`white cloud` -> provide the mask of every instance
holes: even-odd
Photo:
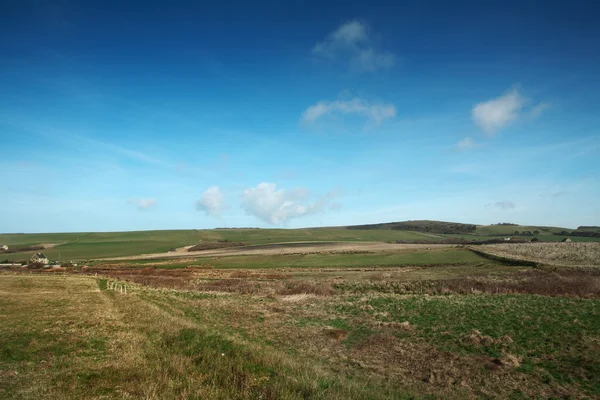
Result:
[[[136,206],[139,210],[143,210],[156,206],[157,202],[155,198],[138,198],[136,199],[132,199],[128,200],[128,204],[132,204]]]
[[[309,201],[310,193],[306,188],[297,188],[289,190],[281,189],[277,189],[276,184],[263,182],[255,187],[246,189],[243,191],[241,200],[242,206],[249,215],[253,215],[265,222],[272,224],[279,224],[284,223],[292,219],[324,211],[330,204],[331,199],[337,195],[336,191],[331,191],[326,195],[314,201]]]
[[[525,98],[521,96],[517,89],[512,89],[503,95],[494,99],[479,103],[474,106],[472,110],[472,118],[475,124],[484,131],[487,135],[492,136],[499,130],[503,128],[518,118],[526,102]]]
[[[473,139],[469,137],[465,137],[464,139],[459,140],[455,146],[456,151],[463,151],[475,148],[477,145]]]
[[[196,203],[196,209],[200,211],[204,211],[209,216],[219,217],[221,213],[225,207],[224,197],[219,187],[213,186],[205,190]]]
[[[488,207],[494,207],[504,209],[504,210],[513,209],[515,208],[515,204],[513,202],[504,200],[503,201],[499,201],[494,203],[490,203],[485,206]]]
[[[388,104],[378,104],[370,103],[360,98],[355,98],[351,100],[320,101],[306,109],[301,116],[301,122],[308,124],[314,123],[322,117],[336,113],[345,114],[356,114],[366,117],[369,122],[379,125],[387,119],[395,118],[396,114],[396,109],[394,105]]]
[[[393,53],[376,47],[375,41],[373,36],[370,32],[368,26],[360,21],[355,20],[346,23],[342,25],[328,36],[326,39],[316,44],[313,49],[313,53],[324,58],[332,60],[340,59],[349,63],[351,68],[359,72],[373,72],[379,69],[389,68],[395,64],[396,57]]]

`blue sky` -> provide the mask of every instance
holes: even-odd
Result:
[[[235,1],[209,5],[204,2],[34,2],[9,0],[0,4],[0,169],[2,176],[0,232],[98,231],[221,227],[225,226],[292,227],[342,225],[418,219],[434,219],[484,224],[502,222],[559,226],[600,225],[600,27],[598,2],[441,2],[365,2]]]

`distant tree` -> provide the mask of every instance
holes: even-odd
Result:
[[[515,232],[514,230],[514,235],[520,235],[520,233],[517,229]]]
[[[535,237],[531,239],[531,242],[537,242],[540,240],[536,237]]]
[[[538,235],[541,233],[537,230],[534,230],[533,233],[534,235]]]

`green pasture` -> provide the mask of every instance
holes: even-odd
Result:
[[[214,257],[200,257],[191,262],[184,262],[165,265],[158,264],[157,268],[180,268],[190,266],[211,266],[215,268],[249,269],[282,268],[309,268],[328,267],[332,268],[355,267],[399,266],[408,265],[458,264],[465,263],[490,263],[488,260],[468,250],[451,248],[439,250],[418,251],[380,252],[376,253],[338,254],[298,254],[276,255],[257,255]],[[138,261],[135,265],[151,266],[158,261]]]
[[[541,234],[536,237],[541,241],[560,241],[563,237],[552,233],[568,229],[562,228],[523,226],[494,226],[478,226],[475,234],[457,234],[447,235],[387,229],[349,229],[342,227],[291,229],[232,229],[139,231],[125,232],[55,233],[16,234],[0,234],[0,245],[5,244],[13,248],[52,243],[57,245],[43,251],[51,260],[86,260],[165,252],[172,248],[194,245],[200,242],[215,242],[222,241],[241,242],[247,245],[270,244],[289,242],[397,242],[437,242],[452,238],[470,241],[477,240],[498,239],[499,235],[529,240],[533,237],[514,236],[514,231],[538,230]],[[12,253],[0,254],[0,261],[6,260],[13,261],[30,259],[33,250],[20,253]],[[600,238],[570,237],[575,242],[598,241]]]

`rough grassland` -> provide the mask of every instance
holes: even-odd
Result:
[[[495,255],[505,257],[554,265],[559,265],[600,266],[600,243],[534,243],[512,244],[506,244],[502,244],[478,246],[476,250]]]
[[[100,277],[43,274],[0,274],[0,398],[30,399],[102,398],[331,399],[450,398],[592,398],[600,396],[600,274],[595,270],[545,270],[487,263],[389,268],[228,269],[110,269],[92,268]]]
[[[145,398],[149,399],[190,398],[232,399],[239,398],[299,399],[308,397],[319,398],[351,398],[358,394],[368,397],[381,398],[367,382],[348,382],[336,379],[332,374],[268,349],[264,349],[215,331],[208,331],[193,318],[163,302],[170,298],[158,292],[152,294],[153,301],[146,300],[144,293],[127,295],[99,290],[108,287],[105,281],[98,282],[90,278],[31,276],[5,276],[0,279],[2,324],[0,328],[0,398],[28,399],[35,398],[53,399],[80,398]]]

